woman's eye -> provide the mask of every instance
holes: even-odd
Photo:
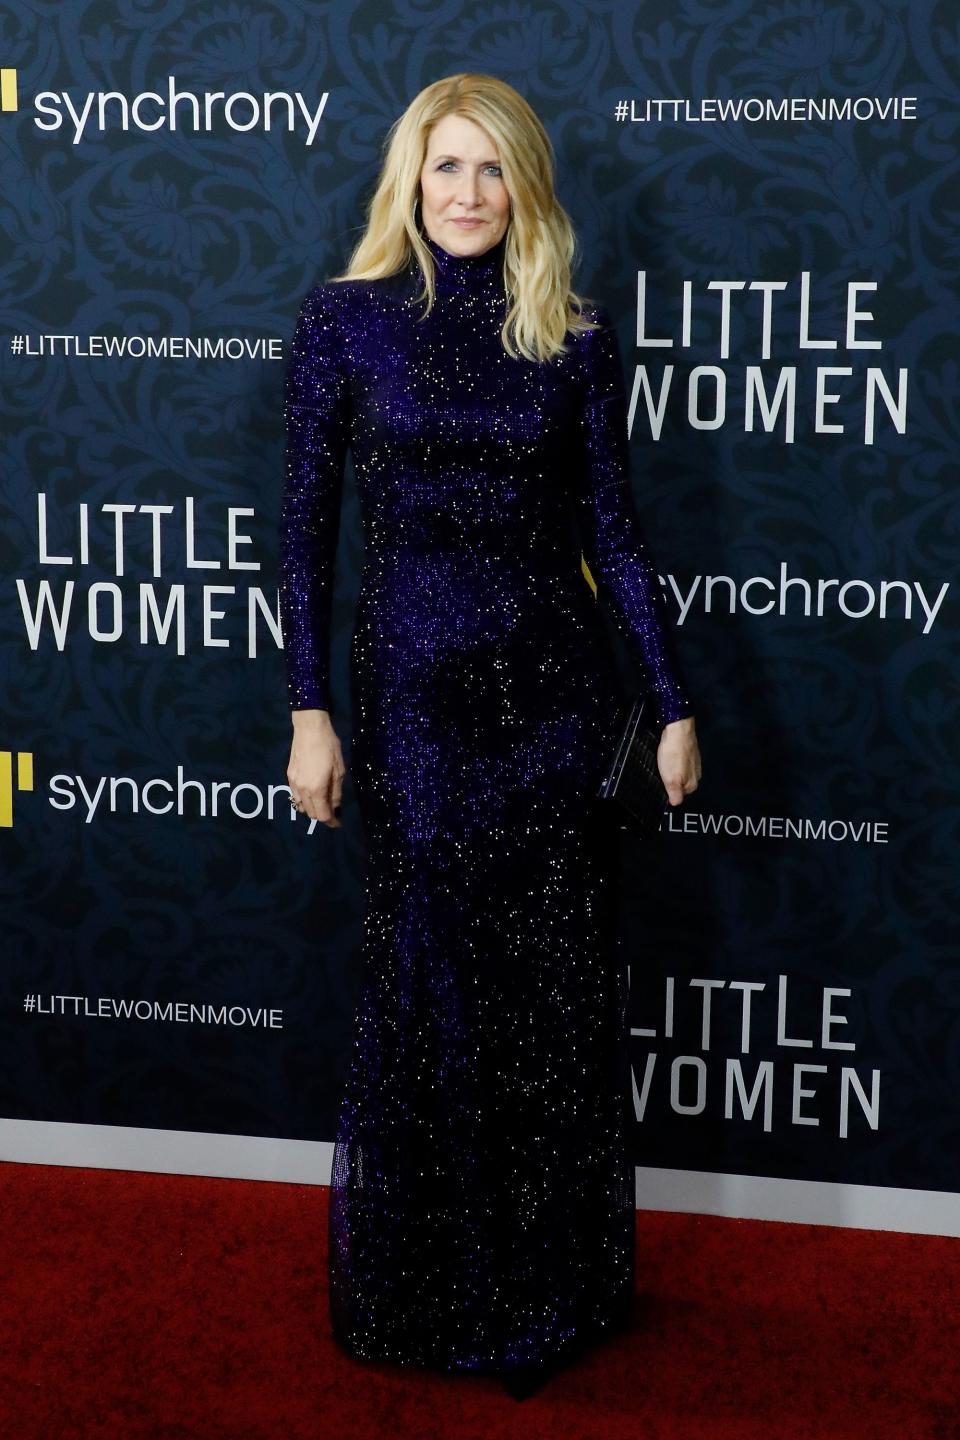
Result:
[[[502,168],[498,165],[491,165],[484,168],[488,171],[492,171],[497,178],[502,177]],[[448,166],[454,166],[456,162],[449,161],[445,162],[441,162],[437,169],[442,171],[447,169]]]

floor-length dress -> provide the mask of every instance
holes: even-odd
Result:
[[[427,237],[435,265],[437,302],[424,320],[417,264],[386,280],[321,283],[306,295],[296,326],[286,376],[286,480],[280,530],[280,603],[292,709],[333,708],[329,686],[330,603],[345,451],[351,446],[366,549],[349,663],[353,720],[349,766],[369,850],[368,886],[359,1006],[334,1152],[329,1209],[329,1309],[335,1338],[354,1356],[459,1371],[499,1370],[563,1357],[625,1320],[633,1290],[635,1198],[624,969],[617,957],[615,922],[616,831],[595,801],[619,685],[580,552],[634,647],[664,723],[694,713],[677,664],[658,579],[639,531],[629,480],[625,393],[618,344],[603,306],[586,308],[603,328],[567,338],[569,353],[545,365],[509,357],[502,346],[504,239],[480,256],[454,256]]]

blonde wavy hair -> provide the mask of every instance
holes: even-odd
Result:
[[[367,225],[342,274],[330,277],[332,281],[387,279],[417,261],[425,284],[416,298],[427,302],[422,319],[431,311],[436,295],[433,257],[418,228],[414,213],[431,131],[443,117],[456,113],[483,128],[496,142],[503,181],[510,198],[510,217],[505,235],[504,288],[510,303],[500,337],[509,356],[543,362],[567,351],[564,340],[567,333],[600,328],[580,313],[591,297],[578,295],[571,288],[571,267],[578,250],[574,229],[554,190],[554,152],[549,136],[531,106],[513,87],[494,76],[462,72],[440,80],[422,90],[388,131],[381,173],[367,211]]]

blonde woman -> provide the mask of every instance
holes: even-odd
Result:
[[[294,804],[306,815],[336,828],[345,770],[329,685],[330,602],[345,453],[352,448],[366,547],[351,654],[352,779],[370,854],[363,964],[351,1059],[335,1142],[329,1218],[330,1309],[334,1336],[355,1358],[499,1375],[512,1395],[530,1394],[555,1366],[628,1320],[633,1290],[635,1201],[624,982],[615,933],[616,828],[595,800],[621,690],[581,557],[635,646],[662,724],[657,762],[672,805],[696,789],[701,774],[692,705],[677,667],[658,580],[640,534],[629,482],[625,397],[618,346],[606,311],[570,289],[576,237],[554,191],[552,145],[522,95],[490,75],[455,74],[425,88],[393,126],[366,227],[345,272],[310,290],[298,317],[286,376],[286,484],[281,523],[281,608],[294,729],[288,774]]]

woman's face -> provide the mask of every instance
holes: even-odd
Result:
[[[430,134],[427,152],[421,172],[421,205],[423,225],[428,236],[450,253],[457,255],[479,255],[497,243],[506,232],[510,211],[510,198],[501,176],[497,146],[485,130],[465,117],[451,114],[439,121]]]

